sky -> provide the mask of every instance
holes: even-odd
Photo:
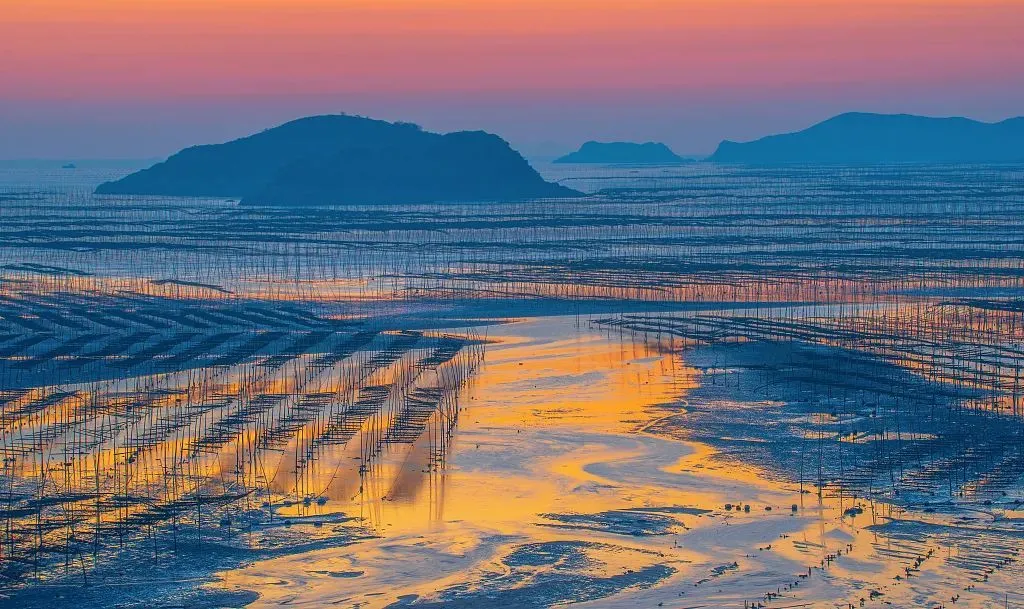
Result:
[[[165,156],[188,145],[226,141],[303,115],[340,112],[416,122],[431,130],[485,129],[503,136],[530,157],[555,156],[589,140],[664,141],[683,154],[711,153],[721,139],[746,140],[777,132],[797,130],[844,111],[904,112],[940,116],[960,115],[991,121],[1024,114],[1024,0],[87,0],[0,0],[0,158],[142,158]]]

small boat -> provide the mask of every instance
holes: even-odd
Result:
[[[77,168],[75,164],[73,163],[69,163],[62,165],[61,169],[75,169]]]

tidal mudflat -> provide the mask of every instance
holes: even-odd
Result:
[[[597,607],[1004,606],[1019,603],[1024,525],[1021,368],[1024,361],[1024,212],[1020,167],[752,168],[701,165],[667,168],[545,169],[546,176],[591,196],[572,202],[283,210],[241,207],[229,200],[94,196],[86,193],[108,173],[6,174],[0,192],[0,394],[3,458],[0,605],[15,607],[82,606],[545,607],[574,603]]]

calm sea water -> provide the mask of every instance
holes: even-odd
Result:
[[[125,173],[124,167],[0,167],[0,445],[3,451],[0,605],[204,603],[210,605],[299,604],[545,607],[585,599],[606,606],[647,604],[731,606],[775,597],[824,606],[887,602],[910,607],[963,595],[975,606],[1002,606],[1020,575],[1024,314],[1024,167],[952,166],[748,168],[695,164],[676,167],[541,168],[545,176],[591,194],[585,200],[299,209],[248,208],[232,200],[93,196],[94,185]]]

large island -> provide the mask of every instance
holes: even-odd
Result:
[[[774,164],[809,163],[854,164],[921,163],[1004,163],[1024,161],[1024,118],[1009,119],[998,123],[985,123],[963,118],[936,118],[907,115],[888,115],[861,113],[847,113],[830,119],[798,132],[771,136],[745,143],[723,141],[709,160],[726,163]]]
[[[440,134],[427,132],[412,124],[387,122],[349,115],[326,115],[299,119],[263,132],[225,143],[190,147],[149,168],[97,187],[97,194],[150,195],[240,198],[243,204],[296,206],[389,203],[466,202],[574,197],[582,194],[544,179],[501,137],[480,131]]]

